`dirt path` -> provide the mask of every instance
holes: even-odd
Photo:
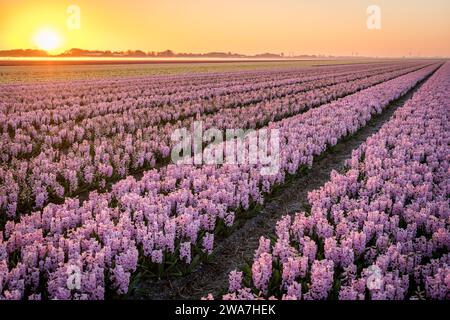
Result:
[[[394,102],[384,110],[382,114],[376,115],[365,127],[360,129],[357,133],[341,142],[314,162],[312,169],[287,183],[274,192],[259,213],[254,217],[248,220],[240,222],[232,234],[217,243],[210,263],[204,263],[194,272],[184,277],[154,281],[141,282],[138,287],[130,298],[137,299],[199,299],[211,292],[217,298],[228,286],[228,275],[230,271],[241,268],[248,261],[252,259],[254,251],[258,246],[260,237],[274,234],[275,223],[285,214],[294,214],[308,206],[307,193],[318,188],[328,181],[332,170],[339,170],[343,168],[345,160],[351,157],[352,150],[356,148],[370,136],[378,131],[385,122],[389,120],[395,110],[403,105],[428,78],[424,80],[403,97]]]

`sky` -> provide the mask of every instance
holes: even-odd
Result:
[[[42,48],[48,33],[57,37],[55,52],[73,48],[108,50],[127,50],[162,51],[168,49],[178,52],[210,52],[215,51],[251,54],[267,52],[299,55],[304,54],[349,55],[390,57],[401,56],[450,56],[450,0],[249,0],[49,0],[0,0],[0,49]],[[380,9],[381,29],[369,29],[366,24],[370,15],[366,10],[371,5],[377,5]],[[73,28],[74,16],[67,13],[67,8],[75,4],[80,10],[80,28]],[[72,23],[70,29],[67,24],[69,18]]]

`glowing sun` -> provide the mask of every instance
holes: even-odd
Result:
[[[39,48],[40,49],[47,51],[53,51],[57,49],[61,46],[61,38],[59,34],[55,31],[50,29],[44,29],[37,32],[34,38],[35,43]]]

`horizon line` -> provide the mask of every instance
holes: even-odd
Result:
[[[402,55],[390,56],[368,55],[343,55],[321,54],[293,54],[288,52],[287,56],[284,52],[278,53],[266,52],[251,54],[243,54],[230,51],[226,52],[220,51],[211,51],[202,53],[192,52],[176,52],[170,49],[162,51],[146,51],[138,49],[116,50],[108,50],[71,48],[59,53],[52,53],[46,50],[29,48],[22,48],[18,49],[0,49],[0,59],[7,58],[35,58],[59,59],[62,58],[93,58],[97,59],[101,58],[118,60],[130,58],[137,59],[185,58],[189,58],[193,59],[204,58],[222,58],[226,58],[233,57],[233,59],[243,59],[248,58],[265,59],[270,58],[275,59],[288,60],[298,58],[343,58],[364,59],[364,58],[375,59],[450,59],[450,56],[438,56]],[[76,55],[70,52],[75,50],[79,52]],[[14,55],[2,55],[9,52]],[[32,52],[28,56],[26,52]]]

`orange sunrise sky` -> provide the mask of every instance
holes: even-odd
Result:
[[[54,52],[61,52],[70,48],[110,50],[128,50],[161,51],[170,49],[176,52],[193,52],[228,51],[249,54],[268,52],[275,53],[349,55],[356,51],[360,56],[450,56],[450,0],[444,0],[284,0],[129,0],[0,0],[0,49],[39,48],[54,47]],[[366,10],[369,5],[378,5],[381,10],[381,30],[369,30],[365,24],[368,17]],[[80,29],[69,30],[67,26],[67,9],[71,4],[80,7]]]

